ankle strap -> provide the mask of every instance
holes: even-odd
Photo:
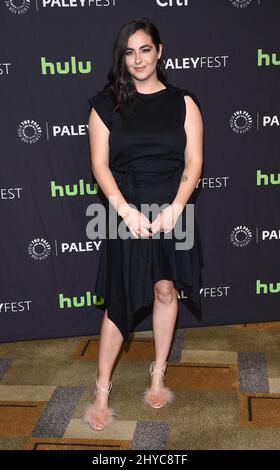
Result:
[[[157,368],[155,365],[155,361],[153,361],[150,366],[150,372],[152,376],[155,372],[159,372],[163,375],[164,375],[167,363],[167,361],[164,366],[160,368]]]
[[[109,394],[112,388],[112,383],[110,380],[108,386],[105,388],[101,387],[98,383],[96,378],[96,385],[98,388],[99,389],[95,391],[95,394],[100,393],[98,392],[103,391]]]

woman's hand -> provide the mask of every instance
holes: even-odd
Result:
[[[184,207],[178,204],[174,206],[171,204],[160,212],[157,216],[155,220],[151,223],[151,228],[152,234],[163,231],[163,232],[167,233],[173,229],[176,224],[177,220],[179,216],[183,210]]]
[[[141,238],[145,236],[150,236],[151,234],[148,229],[151,225],[151,223],[147,217],[141,212],[139,211],[135,208],[129,207],[128,211],[127,212],[123,217],[124,222],[125,222],[132,234],[135,238]]]

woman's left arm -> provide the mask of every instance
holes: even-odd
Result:
[[[194,190],[198,182],[201,175],[203,163],[203,120],[198,106],[190,96],[184,96],[186,109],[186,116],[184,125],[187,138],[187,142],[185,150],[185,165],[184,169],[176,196],[171,205],[176,213],[176,208],[182,211]]]
[[[186,109],[187,111],[184,125],[187,138],[187,142],[184,154],[185,154],[185,165],[177,193],[172,203],[160,212],[156,218],[151,224],[150,228],[153,234],[159,231],[169,232],[174,227],[178,218],[186,205],[198,182],[202,171],[203,161],[203,123],[201,114],[198,106],[190,96],[184,96]]]

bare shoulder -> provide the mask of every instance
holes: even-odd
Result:
[[[196,101],[196,100],[189,95],[184,95],[184,98],[186,106],[187,113],[192,114],[195,116],[201,116],[200,108],[199,107]]]
[[[188,95],[186,96],[185,94],[184,98],[186,107],[186,112],[184,125],[186,132],[189,136],[193,133],[197,133],[202,134],[204,125],[200,107],[192,97]]]

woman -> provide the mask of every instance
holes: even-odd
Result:
[[[167,82],[162,59],[162,43],[157,29],[146,17],[133,19],[123,26],[114,45],[113,64],[108,76],[108,82],[102,91],[89,100],[91,107],[88,126],[93,174],[105,197],[107,235],[98,270],[95,294],[103,297],[107,306],[101,325],[98,367],[94,400],[85,410],[84,421],[95,429],[102,429],[114,419],[117,411],[107,406],[112,383],[110,379],[113,366],[123,341],[128,338],[135,312],[144,305],[149,305],[154,299],[153,312],[153,327],[155,347],[155,359],[150,366],[151,385],[143,394],[143,400],[153,408],[160,408],[173,401],[174,393],[164,385],[164,376],[178,310],[178,289],[183,288],[188,294],[189,299],[200,313],[200,290],[199,277],[202,258],[198,243],[197,227],[195,223],[195,239],[193,247],[187,250],[175,250],[174,228],[179,219],[186,224],[185,207],[191,196],[201,175],[203,159],[203,124],[196,98],[190,93]],[[123,223],[131,236],[125,239],[118,235],[114,240],[107,236],[110,223],[108,215],[109,206],[114,208],[118,223]],[[143,204],[153,204],[161,208],[154,219],[142,209]],[[166,237],[166,232],[173,236]]]

